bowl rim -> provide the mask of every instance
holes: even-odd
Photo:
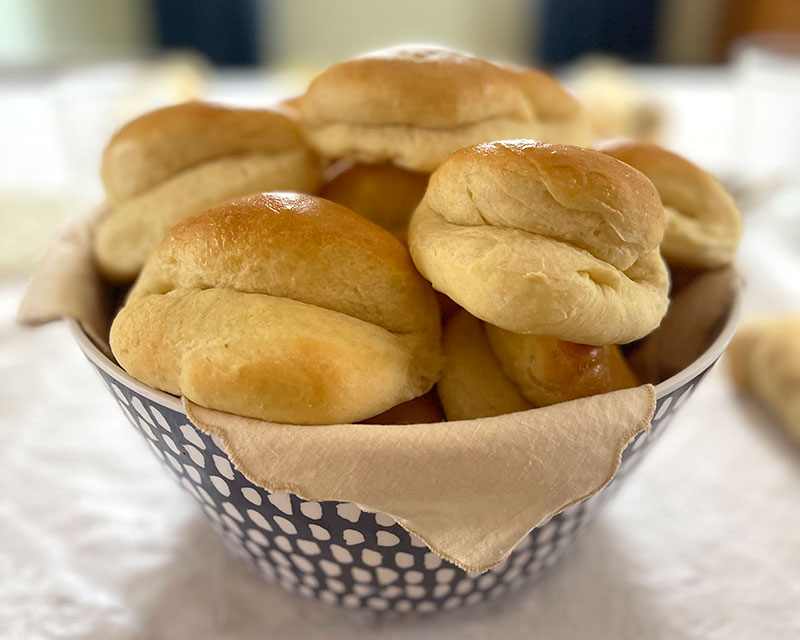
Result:
[[[742,316],[741,285],[738,281],[733,287],[733,293],[726,319],[717,336],[705,351],[687,367],[669,378],[655,385],[656,398],[661,399],[671,394],[711,366],[722,354],[732,339]],[[84,330],[79,321],[73,318],[66,318],[70,331],[87,358],[94,364],[115,379],[120,381],[139,394],[161,405],[184,414],[181,399],[169,393],[152,388],[133,378],[99,349]]]

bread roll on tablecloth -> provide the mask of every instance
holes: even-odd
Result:
[[[365,419],[427,392],[438,378],[440,366],[440,318],[433,290],[417,273],[403,245],[389,233],[341,206],[313,196],[275,193],[255,195],[224,204],[176,225],[149,259],[126,304],[112,324],[110,340],[113,353],[125,371],[146,384],[189,399],[203,406],[270,421],[303,424],[347,423]]]
[[[432,176],[423,201],[414,213],[409,230],[409,247],[417,268],[435,287],[478,318],[511,332],[539,335],[589,345],[621,344],[642,338],[658,326],[668,307],[668,273],[658,250],[663,236],[663,209],[655,187],[642,173],[596,150],[524,140],[480,144],[454,152]]]
[[[759,318],[746,323],[736,334],[728,350],[727,355],[733,380],[742,388],[752,392],[782,421],[788,433],[800,443],[800,315]]]
[[[680,156],[651,143],[632,141],[606,143],[601,149],[607,154],[620,160],[642,172],[651,180],[657,189],[665,210],[665,230],[661,250],[664,257],[672,265],[706,269],[714,269],[732,264],[742,231],[740,214],[733,199],[713,176]]]
[[[95,257],[101,273],[110,280],[125,282],[134,280],[147,258],[171,228],[185,218],[231,198],[266,190],[314,191],[319,183],[319,160],[305,144],[295,123],[286,115],[272,110],[236,109],[198,102],[189,102],[148,113],[129,123],[114,135],[104,153],[101,172],[110,212],[97,228],[94,243]]]

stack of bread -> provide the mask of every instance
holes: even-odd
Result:
[[[582,144],[588,143],[588,124],[576,100],[552,78],[535,70],[501,65],[446,50],[421,47],[405,47],[378,52],[331,66],[312,81],[306,93],[291,102],[310,144],[331,162],[319,195],[350,208],[404,239],[410,217],[424,194],[428,178],[449,153],[472,144],[508,138],[526,138]]]
[[[571,95],[546,74],[439,49],[414,47],[377,52],[330,67],[312,81],[306,93],[274,110],[243,111],[192,103],[149,114],[123,128],[110,142],[102,166],[110,210],[95,234],[95,253],[100,272],[117,283],[137,279],[111,328],[110,344],[117,361],[130,375],[155,388],[186,397],[200,405],[258,419],[295,424],[439,422],[504,414],[639,385],[619,346],[642,339],[657,329],[669,306],[670,273],[662,257],[694,266],[718,267],[731,260],[738,240],[738,215],[717,183],[683,160],[653,147],[592,150],[585,115]]]

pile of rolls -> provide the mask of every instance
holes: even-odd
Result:
[[[110,141],[101,166],[108,207],[95,232],[94,249],[98,270],[110,283],[131,287],[111,326],[110,345],[116,360],[130,375],[156,389],[184,396],[202,406],[269,421],[306,425],[360,422],[415,423],[477,418],[525,410],[641,384],[619,346],[642,339],[658,327],[669,306],[670,268],[715,269],[731,264],[740,233],[739,215],[730,197],[710,175],[674,154],[650,144],[623,141],[592,150],[587,117],[576,100],[552,78],[536,70],[504,65],[437,48],[407,47],[376,52],[331,66],[313,80],[305,93],[272,109],[246,110],[192,102],[149,113],[123,127]]]

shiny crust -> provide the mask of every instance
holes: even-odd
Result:
[[[484,323],[462,310],[456,314],[446,323],[443,334],[444,363],[438,390],[447,419],[471,419],[521,411],[635,386],[639,383],[616,345],[596,346],[581,345],[546,337],[511,333]]]
[[[305,132],[314,147],[327,157],[350,157],[367,162],[391,162],[407,169],[430,172],[435,169],[449,152],[471,144],[508,137],[531,137],[584,144],[588,138],[588,126],[579,105],[572,96],[550,77],[538,71],[496,64],[457,52],[428,47],[402,47],[375,52],[331,66],[313,80],[305,94],[292,102]]]
[[[523,140],[482,144],[453,153],[432,176],[425,197],[412,218],[408,243],[417,268],[438,289],[477,317],[509,331],[555,337],[567,341],[593,345],[620,344],[641,338],[657,327],[667,308],[668,275],[658,251],[663,232],[663,210],[656,189],[643,174],[597,151]]]
[[[607,143],[602,149],[607,154],[622,161],[647,175],[657,189],[665,209],[665,229],[661,252],[670,264],[699,268],[711,269],[730,265],[733,261],[742,231],[740,214],[733,199],[712,176],[687,160],[654,144],[632,141]]]
[[[548,337],[512,333],[491,325],[485,325],[489,343],[504,372],[533,406],[540,407],[617,390],[638,386],[639,382],[625,360],[617,345],[594,346],[572,343]]]
[[[416,272],[404,247],[390,234],[343,207],[312,196],[273,193],[251,196],[227,203],[177,225],[152,255],[112,328],[111,347],[120,364],[135,377],[152,386],[184,395],[201,405],[261,419],[302,424],[319,424],[360,421],[427,392],[437,379],[440,365],[440,318],[434,292]]]

